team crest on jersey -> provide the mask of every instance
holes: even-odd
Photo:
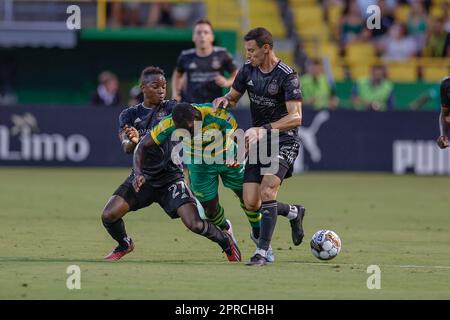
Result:
[[[217,58],[213,58],[211,65],[212,68],[215,69],[220,69],[221,65],[219,60]]]
[[[275,79],[274,81],[271,82],[268,87],[268,93],[272,95],[276,95],[278,92],[279,88],[277,83]]]
[[[164,111],[160,111],[162,112],[157,113],[157,115],[156,115],[159,120],[165,117],[166,116],[166,112]]]

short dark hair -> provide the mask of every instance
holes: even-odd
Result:
[[[141,84],[148,81],[148,76],[153,75],[160,75],[165,76],[165,74],[163,70],[161,68],[153,66],[149,66],[144,69],[141,74],[141,79],[140,77]]]
[[[205,24],[209,25],[213,33],[214,33],[214,29],[211,22],[207,19],[204,18],[197,20],[195,23],[193,28],[195,29],[196,26],[201,24]]]
[[[244,36],[244,40],[247,41],[255,40],[259,48],[260,47],[261,48],[264,44],[268,44],[272,49],[273,47],[273,38],[271,33],[266,29],[262,27],[252,29]]]
[[[191,104],[184,102],[176,104],[172,111],[172,118],[175,123],[175,124],[179,124],[183,126],[185,126],[190,122],[195,120],[194,109]]]

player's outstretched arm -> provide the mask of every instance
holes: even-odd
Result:
[[[448,135],[448,131],[450,127],[450,110],[447,106],[443,106],[442,105],[439,119],[440,135],[437,141],[438,146],[442,149],[449,147]]]
[[[227,88],[231,87],[238,72],[237,68],[236,70],[231,73],[229,78],[227,78],[221,75],[217,75],[214,80],[217,85],[223,88]]]
[[[145,182],[145,178],[142,170],[146,151],[152,146],[156,144],[148,132],[142,139],[135,148],[133,160],[133,167],[134,175],[133,186],[136,192],[139,192],[140,188]]]
[[[221,97],[217,98],[213,101],[213,105],[214,111],[218,108],[222,107],[223,108],[232,107],[236,106],[237,103],[242,96],[242,94],[233,88],[231,88],[229,92],[225,95]]]

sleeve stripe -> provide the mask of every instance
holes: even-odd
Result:
[[[280,62],[279,66],[280,64],[280,66],[285,68],[285,69],[291,73],[294,72],[293,69],[286,64],[281,61]]]
[[[278,68],[279,68],[285,72],[287,74],[293,73],[288,70],[284,68],[286,67],[282,67],[280,63],[278,66]]]

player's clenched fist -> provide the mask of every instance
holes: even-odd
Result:
[[[132,182],[135,192],[139,192],[139,191],[141,187],[145,182],[145,177],[142,175],[135,175],[134,179],[133,180],[133,184]]]
[[[447,136],[440,136],[437,140],[437,144],[441,149],[445,149],[445,148],[449,147],[449,143],[448,138]]]

